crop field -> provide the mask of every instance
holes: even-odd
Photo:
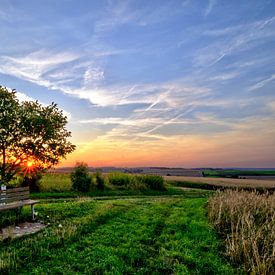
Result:
[[[70,200],[61,200],[43,201],[36,207],[38,214],[38,219],[42,220],[48,225],[44,230],[34,235],[26,236],[18,239],[2,241],[0,248],[0,274],[127,274],[235,274],[236,271],[221,254],[221,243],[215,232],[208,224],[206,212],[206,206],[207,198],[198,193],[189,198],[183,196],[169,197],[156,196],[140,198],[130,197],[123,199],[110,199],[98,200],[84,197]],[[26,218],[30,214],[28,208],[24,208],[22,216]]]
[[[261,194],[253,192],[241,191],[227,190],[224,192],[217,192],[214,196],[210,198],[208,205],[208,213],[210,221],[225,240],[226,253],[236,265],[240,264],[244,265],[246,271],[252,274],[275,274],[275,223],[275,194]]]
[[[256,176],[254,177],[264,176],[269,177],[267,176],[274,177],[275,177],[275,170],[235,170],[223,169],[215,170],[211,169],[213,170],[205,170],[203,171],[203,175],[206,177],[228,177],[237,178],[240,176],[246,177],[247,176],[252,176],[250,177]]]
[[[267,180],[245,179],[240,179],[220,178],[216,178],[194,177],[171,176],[164,177],[167,182],[176,185],[184,187],[196,188],[207,189],[213,190],[222,188],[236,188],[250,190],[254,189],[258,191],[275,191],[275,180]]]

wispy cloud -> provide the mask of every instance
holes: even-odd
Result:
[[[42,50],[41,50],[22,57],[0,56],[0,73],[14,76],[37,84],[43,86],[50,88],[56,88],[54,84],[48,79],[44,75],[59,66],[76,60],[80,56],[70,53],[52,53]]]
[[[230,80],[238,76],[239,74],[236,72],[229,72],[231,73],[226,73],[218,75],[216,75],[210,78],[210,80],[219,81],[225,81]]]
[[[247,90],[249,91],[253,91],[259,89],[263,87],[270,82],[274,81],[275,79],[275,74],[273,74],[269,77],[264,79],[249,87],[248,88]]]
[[[231,35],[223,39],[215,40],[210,45],[199,50],[194,59],[194,64],[198,66],[212,66],[221,61],[224,57],[229,56],[237,52],[244,51],[261,44],[264,39],[273,38],[275,33],[274,28],[275,17],[271,17],[251,23],[250,23],[223,29],[209,30],[203,33],[210,32],[221,35]],[[231,34],[232,30],[236,31],[236,34]]]
[[[208,4],[204,12],[204,16],[208,16],[210,14],[217,2],[217,0],[209,0],[208,3]]]

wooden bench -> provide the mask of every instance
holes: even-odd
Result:
[[[32,200],[29,198],[30,192],[29,187],[18,187],[20,188],[15,188],[4,190],[0,190],[0,212],[3,211],[22,207],[26,205],[30,205],[31,207],[32,213],[32,217],[33,221],[35,217],[34,206],[35,204],[39,202],[39,201]]]

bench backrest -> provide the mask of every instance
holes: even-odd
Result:
[[[4,190],[0,190],[0,206],[1,208],[1,204],[11,203],[14,202],[29,199],[29,193],[30,195],[29,187],[18,187],[20,188],[15,188]]]

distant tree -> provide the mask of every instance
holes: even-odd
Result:
[[[59,163],[60,159],[64,158],[76,148],[68,139],[72,135],[66,128],[67,118],[54,102],[48,106],[42,106],[39,102],[27,101],[20,103],[17,98],[15,90],[9,91],[7,88],[0,86],[0,185],[3,183],[9,183],[15,176],[41,172]]]
[[[72,186],[74,190],[83,192],[87,192],[90,190],[91,184],[92,179],[89,173],[88,165],[86,163],[82,162],[78,163],[77,163],[74,169],[74,170],[71,174],[71,176]]]
[[[95,173],[94,177],[95,177],[96,184],[96,188],[99,190],[103,191],[105,188],[105,182],[104,178],[102,174],[98,169]]]

